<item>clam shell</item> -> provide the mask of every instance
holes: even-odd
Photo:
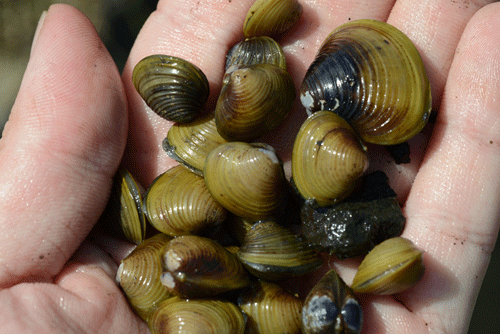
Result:
[[[270,63],[280,67],[286,70],[286,60],[281,46],[272,38],[265,36],[261,36],[257,37],[248,38],[238,43],[231,48],[226,57],[226,72],[232,72],[233,70],[242,66],[249,66],[264,63]]]
[[[211,151],[206,160],[204,170],[204,176],[207,187],[215,199],[229,211],[238,216],[259,219],[271,217],[278,209],[281,203],[285,181],[282,163],[271,146],[264,144],[256,143],[231,142],[221,145]]]
[[[214,296],[224,292],[241,288],[250,284],[249,276],[235,255],[213,240],[198,236],[190,235],[177,237],[167,244],[162,251],[164,272],[161,277],[161,282],[170,291],[174,294],[187,298],[198,298],[206,296]]]
[[[216,128],[214,114],[210,113],[191,122],[182,124],[176,122],[169,130],[167,136],[163,142],[163,148],[169,156],[182,164],[191,171],[201,176],[203,175],[203,171],[205,160],[209,152],[219,145],[228,142],[221,137]]]
[[[130,304],[136,312],[143,320],[147,320],[151,310],[155,308],[160,302],[171,297],[171,293],[162,285],[160,280],[162,272],[161,257],[161,250],[172,238],[164,234],[160,233],[144,241],[133,250],[126,258],[122,260],[117,272],[116,279],[126,296]]]
[[[213,226],[219,224],[225,219],[227,212],[212,196],[206,186],[203,178],[191,172],[182,166],[178,165],[170,169],[156,178],[150,186],[145,197],[145,204],[147,216],[150,223],[158,230],[166,234],[174,236],[196,233],[209,226]]]
[[[123,237],[132,243],[139,244],[145,239],[146,231],[146,218],[143,208],[142,189],[130,173],[130,172],[123,167],[119,167],[114,177],[112,191],[104,214],[103,219],[113,233],[116,233],[119,237]]]
[[[258,36],[276,36],[281,34],[293,27],[299,20],[303,10],[301,4],[296,0],[256,0],[249,10],[245,19],[243,29],[244,35],[246,38]]]
[[[300,194],[307,200],[314,200],[319,206],[327,206],[338,202],[346,197],[355,189],[361,177],[368,167],[368,160],[365,147],[360,141],[351,126],[339,116],[334,113],[326,111],[318,111],[307,118],[299,130],[294,143],[291,162],[293,182]]]
[[[332,333],[341,334],[360,333],[362,329],[363,319],[363,312],[353,292],[338,275],[334,269],[332,269],[324,275],[322,279],[314,286],[304,301],[304,305],[302,311],[302,330],[304,334],[328,334]]]
[[[151,55],[141,60],[134,68],[132,76],[133,84],[148,106],[159,115],[168,120],[178,122],[189,122],[193,120],[203,108],[209,94],[209,83],[204,73],[195,65],[183,59],[177,57],[166,55]]]
[[[395,294],[406,290],[414,286],[422,277],[425,270],[422,258],[423,252],[416,247],[410,240],[402,237],[396,237],[387,240],[374,247],[366,256],[360,265],[351,285],[352,289],[358,293],[369,293],[382,295]]]
[[[177,297],[173,297],[159,305],[148,322],[148,326],[152,334],[165,334],[163,333],[175,334],[243,334],[245,329],[245,317],[236,305],[229,302],[218,300],[200,299],[184,300]]]
[[[422,130],[428,119],[431,109],[430,85],[420,56],[415,46],[400,30],[386,23],[373,20],[360,20],[349,22],[337,28],[327,37],[306,74],[302,84],[300,100],[309,113],[321,110],[331,110],[344,118],[357,130],[364,141],[377,144],[392,145],[404,142]]]
[[[295,89],[293,81],[289,73],[285,70],[273,64],[258,64],[250,66],[243,66],[227,74],[216,105],[215,118],[217,129],[221,136],[229,141],[252,141],[271,131],[281,124],[291,110],[295,97]]]
[[[244,240],[237,254],[239,259],[252,274],[262,279],[269,280],[275,280],[298,276],[313,271],[323,264],[323,260],[319,254],[309,246],[305,239],[301,235],[296,235],[272,221],[261,221],[254,224],[250,230],[248,230]]]
[[[259,280],[243,291],[238,298],[238,305],[245,313],[248,317],[247,323],[246,334],[271,334],[276,333],[301,334],[301,312],[303,303],[301,299],[276,284]]]

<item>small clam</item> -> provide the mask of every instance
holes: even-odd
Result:
[[[183,59],[177,57],[166,55],[151,55],[143,59],[135,66],[132,76],[132,80],[136,89],[145,101],[148,106],[159,115],[169,120],[182,123],[192,121],[199,113],[202,109],[209,95],[209,83],[204,73],[195,65]]]
[[[162,272],[161,257],[161,250],[172,238],[164,234],[160,233],[144,241],[133,250],[126,258],[122,260],[117,272],[116,279],[126,296],[129,302],[140,317],[146,321],[149,316],[150,311],[156,307],[158,303],[172,296],[170,292],[162,285],[160,280]]]
[[[210,151],[219,145],[227,141],[221,137],[216,128],[214,114],[209,113],[191,122],[181,124],[176,122],[169,130],[166,137],[163,142],[163,148],[169,156],[182,164],[191,171],[199,175],[203,175],[203,170],[206,157]]]
[[[295,89],[293,81],[289,73],[284,69],[273,64],[264,63],[250,66],[244,66],[227,73],[217,103],[215,111],[215,118],[217,129],[221,136],[229,141],[251,141],[256,139],[276,128],[286,118],[292,107],[295,97]]]
[[[304,334],[328,334],[332,333],[341,334],[355,334],[361,332],[363,320],[363,312],[353,292],[338,275],[334,269],[332,269],[324,275],[322,279],[314,286],[306,298],[302,311],[302,329]]]
[[[138,244],[142,242],[145,238],[146,232],[146,218],[143,210],[142,189],[139,184],[135,181],[133,177],[124,167],[120,167],[116,173],[113,180],[113,186],[106,210],[103,216],[103,220],[113,232],[131,242]]]
[[[227,250],[216,242],[210,239],[198,236],[190,235],[177,237],[168,243],[162,251],[162,260],[164,271],[161,277],[161,282],[173,294],[188,298],[197,298],[207,296],[214,296],[224,292],[241,288],[250,284],[249,276],[235,255]]]
[[[147,216],[150,223],[158,230],[166,234],[174,236],[196,233],[209,226],[213,226],[222,222],[226,216],[226,211],[212,196],[206,186],[203,178],[191,172],[182,166],[178,165],[170,169],[156,178],[150,186],[145,197],[145,204]]]
[[[358,132],[364,141],[377,144],[392,145],[406,141],[422,130],[428,119],[431,109],[430,85],[420,56],[415,46],[400,30],[386,23],[373,20],[359,20],[349,22],[337,28],[327,37],[309,68],[302,83],[300,100],[309,113],[321,110],[331,110],[346,119]]]
[[[248,38],[238,43],[231,48],[226,56],[226,72],[231,72],[235,69],[242,66],[249,66],[262,63],[270,63],[280,67],[286,70],[286,60],[281,46],[272,38],[265,36],[260,36],[258,37]]]
[[[387,240],[374,247],[366,256],[360,265],[351,285],[352,289],[358,293],[370,293],[382,295],[395,294],[406,290],[417,284],[422,277],[425,270],[422,258],[423,252],[416,247],[410,240],[402,237],[396,237]]]
[[[362,175],[368,167],[368,160],[365,148],[349,124],[338,115],[327,111],[319,111],[308,117],[302,125],[295,140],[292,155],[292,175],[294,184],[301,196],[308,200],[314,200],[317,205],[324,206],[333,204],[348,196],[357,186]]]
[[[148,326],[152,334],[243,334],[245,330],[245,317],[236,305],[226,301],[203,299],[196,299],[184,300],[177,297],[174,297],[165,301],[158,306],[148,322]]]
[[[219,146],[209,153],[205,163],[204,176],[207,188],[216,200],[228,210],[238,216],[259,219],[271,217],[279,208],[282,202],[285,179],[282,163],[271,146],[258,143],[229,142]]]
[[[262,279],[269,280],[276,280],[298,276],[313,271],[323,264],[323,260],[319,253],[312,249],[307,242],[302,236],[294,234],[285,228],[272,221],[259,221],[252,226],[247,232],[242,244],[237,254],[239,259],[252,274]]]
[[[301,311],[303,303],[301,299],[282,288],[279,285],[259,280],[246,289],[242,291],[238,299],[238,305],[245,313],[248,317],[247,323],[246,334],[272,334],[276,333],[301,334]]]
[[[256,0],[249,10],[244,22],[243,31],[246,38],[258,36],[276,36],[281,34],[293,27],[299,20],[303,10],[301,4],[296,0]]]

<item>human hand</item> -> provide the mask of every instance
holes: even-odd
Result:
[[[242,39],[242,21],[252,1],[185,1],[163,0],[143,28],[132,50],[121,79],[112,60],[88,20],[73,8],[61,4],[51,7],[38,34],[17,100],[0,142],[0,303],[2,307],[0,326],[6,333],[13,332],[147,332],[146,326],[130,309],[114,280],[118,262],[130,249],[130,245],[104,236],[86,238],[102,212],[111,186],[111,179],[125,151],[123,162],[144,185],[174,164],[160,148],[170,124],[148,109],[133,87],[131,77],[133,66],[146,55],[161,53],[182,57],[199,66],[208,77],[211,87],[209,106],[213,107],[220,87],[225,54],[229,47]],[[397,296],[361,297],[365,319],[363,333],[465,332],[498,232],[500,188],[499,130],[500,90],[500,5],[493,4],[479,10],[485,3],[439,1],[430,3],[409,1],[301,1],[305,14],[298,26],[280,41],[287,57],[289,70],[298,87],[321,42],[331,30],[350,19],[371,18],[388,21],[406,33],[421,52],[431,82],[434,108],[439,109],[437,121],[412,141],[412,164],[394,166],[379,150],[371,155],[372,168],[385,170],[404,207],[407,223],[404,235],[425,251],[426,274],[416,287]],[[266,138],[285,161],[289,160],[294,135],[305,118],[303,108],[298,103],[282,128]],[[358,260],[332,261],[328,265],[335,267],[348,284],[352,280]]]

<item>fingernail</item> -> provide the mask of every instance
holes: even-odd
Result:
[[[38,22],[36,30],[34,36],[32,44],[30,53],[32,53],[38,39],[39,34],[46,16],[47,14],[47,10],[43,11]]]

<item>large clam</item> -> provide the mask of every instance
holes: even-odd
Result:
[[[406,141],[422,130],[428,119],[431,109],[430,85],[419,53],[409,38],[396,28],[384,22],[366,19],[349,22],[337,28],[327,37],[309,68],[302,83],[300,100],[309,113],[321,110],[330,110],[337,113],[353,125],[364,141],[378,144],[391,145]]]

